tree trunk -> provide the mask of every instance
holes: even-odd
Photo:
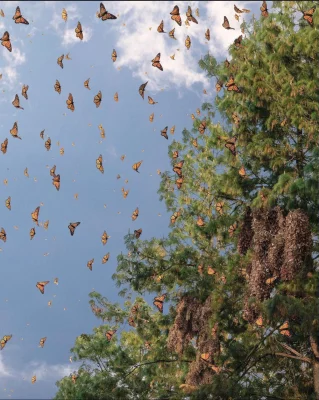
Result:
[[[314,391],[316,396],[316,400],[319,400],[319,361],[315,361],[313,365],[313,369],[314,387]]]

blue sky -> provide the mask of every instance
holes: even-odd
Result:
[[[208,81],[198,66],[198,59],[209,51],[218,58],[225,59],[228,47],[240,33],[239,23],[234,19],[233,2],[104,2],[108,11],[118,16],[117,20],[103,22],[95,17],[100,2],[0,2],[5,15],[0,21],[0,35],[9,30],[13,49],[11,54],[1,46],[0,53],[0,141],[9,138],[7,154],[0,154],[0,226],[7,231],[7,243],[0,242],[1,293],[0,298],[0,335],[14,335],[0,354],[0,398],[52,398],[56,390],[55,382],[78,367],[69,361],[69,351],[78,335],[90,331],[99,323],[92,313],[88,303],[88,294],[93,288],[112,301],[119,301],[118,291],[111,278],[116,268],[116,256],[125,249],[123,237],[131,230],[143,228],[142,240],[168,233],[169,219],[164,204],[159,202],[157,192],[160,180],[157,169],[164,171],[170,168],[167,146],[174,139],[180,139],[183,128],[192,128],[191,114],[205,101],[213,102],[215,81]],[[48,231],[36,226],[36,237],[30,242],[29,232],[34,225],[30,214],[40,204],[39,222],[50,221]],[[185,27],[185,13],[188,5],[200,11],[199,24]],[[49,170],[54,164],[61,177],[61,188],[58,193],[53,186]],[[175,4],[179,5],[183,23],[182,28],[169,19]],[[17,4],[30,25],[15,24],[12,18]],[[236,2],[236,6],[248,8],[258,16],[260,2]],[[176,41],[156,31],[162,18],[166,32],[175,27]],[[151,61],[159,51],[162,57],[163,72],[151,67]],[[162,129],[173,125],[177,127],[167,142],[159,133]],[[43,129],[52,142],[51,150],[47,152],[39,135]],[[76,38],[74,30],[80,20],[85,34],[83,42]],[[16,120],[22,141],[12,138],[9,132]],[[37,281],[50,280],[43,296],[35,287]],[[74,96],[75,112],[68,111],[65,103],[69,93]],[[69,52],[72,60],[64,60],[64,70],[57,65],[57,57]],[[72,221],[82,221],[72,238],[69,233],[68,224]],[[104,175],[96,169],[95,161],[99,154],[103,155]],[[149,80],[144,102],[138,93],[139,85]],[[236,31],[226,31],[221,26],[225,14]],[[100,108],[94,107],[93,98],[101,90],[103,96]],[[24,111],[15,109],[11,103],[17,93]],[[28,101],[20,95],[23,83],[29,85]],[[104,247],[100,238],[104,230],[112,237]],[[143,159],[139,175],[132,170],[132,164]],[[184,44],[187,34],[192,38],[191,49],[187,51]],[[138,219],[132,223],[131,214],[137,206],[140,212]],[[65,23],[61,17],[62,8],[66,8],[70,19]],[[63,90],[60,95],[53,88],[57,78]],[[101,140],[98,127],[102,123],[107,137]],[[102,266],[101,259],[109,251],[111,260]],[[95,259],[92,272],[85,266],[91,258]],[[212,40],[207,44],[204,35],[209,27]],[[147,103],[148,94],[159,103],[153,106]],[[118,58],[114,64],[111,58],[113,48],[117,50]],[[11,212],[5,206],[5,200],[11,195]],[[37,346],[43,336],[48,338],[42,349]],[[83,82],[89,78],[91,90],[84,89]],[[121,187],[131,190],[124,200]],[[118,104],[112,99],[116,91],[119,96]],[[148,121],[152,111],[155,115],[153,124]],[[37,374],[37,382],[32,386],[31,377]],[[27,166],[29,179],[22,173]],[[59,280],[59,286],[52,284],[57,276]],[[122,154],[126,155],[125,161],[119,160]],[[175,62],[168,57],[175,53]],[[209,95],[202,95],[204,87]],[[66,153],[60,155],[61,146]],[[73,197],[78,192],[78,201]]]

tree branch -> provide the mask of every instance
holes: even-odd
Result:
[[[307,357],[300,357],[291,355],[286,353],[277,352],[269,355],[277,355],[275,356],[290,358],[299,360],[311,364],[311,360]]]
[[[182,362],[190,363],[194,361],[190,360],[182,360],[176,359],[174,360],[158,360],[142,363],[137,364],[133,366],[132,370],[127,374],[125,375],[123,379],[124,379],[136,370],[136,369],[141,367],[142,366],[147,365],[154,364],[162,362],[165,363]]]

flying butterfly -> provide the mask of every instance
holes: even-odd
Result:
[[[217,202],[215,208],[217,212],[221,215],[223,215],[223,212],[224,202]]]
[[[236,222],[230,226],[228,230],[229,236],[232,237],[233,237],[235,230],[236,232],[237,226],[237,222]]]
[[[31,213],[32,221],[36,223],[37,226],[39,226],[38,220],[40,208],[40,206],[39,206]]]
[[[55,175],[52,180],[52,183],[53,185],[56,189],[58,192],[60,189],[60,175],[58,174],[59,175]]]
[[[111,56],[112,61],[115,62],[117,58],[117,53],[115,49],[114,48]]]
[[[172,158],[174,159],[178,158],[179,154],[177,150],[175,151],[173,151]]]
[[[55,91],[59,93],[60,95],[61,93],[61,86],[59,81],[57,79],[56,82],[54,86]]]
[[[162,314],[163,312],[163,304],[166,297],[166,294],[163,294],[163,295],[155,297],[153,301],[153,303]]]
[[[22,138],[18,136],[18,127],[17,122],[14,122],[14,124],[11,130],[10,129],[10,134],[15,138],[17,138],[21,140],[22,140]]]
[[[2,9],[0,9],[0,15],[3,17],[5,17],[5,15]]]
[[[2,144],[1,142],[1,150],[3,154],[6,154],[7,150],[8,141],[7,137]]]
[[[17,8],[16,6],[16,10],[14,16],[12,18],[15,22],[17,24],[24,24],[28,25],[30,23],[22,16],[19,5]]]
[[[225,29],[230,30],[230,29],[234,30],[236,28],[231,28],[229,24],[229,22],[226,16],[224,16],[224,21],[222,25]]]
[[[160,59],[161,55],[159,52],[154,59],[152,61],[152,66],[157,68],[162,71],[163,71],[163,68],[160,62]]]
[[[241,10],[237,7],[235,6],[237,5],[234,5],[234,11],[237,13],[248,13],[251,11],[247,9],[243,9]]]
[[[5,201],[5,205],[10,211],[11,209],[11,197],[9,196]]]
[[[269,15],[266,1],[263,1],[261,8],[260,6],[261,14],[264,17],[268,17]]]
[[[141,85],[140,85],[139,89],[139,93],[144,100],[144,95],[145,89],[148,83],[148,80],[147,82]]]
[[[63,70],[64,65],[63,67],[63,64],[64,54],[62,54],[59,58],[58,56],[57,63]]]
[[[25,168],[24,173],[24,177],[25,175],[28,179],[29,178],[28,169],[29,168]]]
[[[138,170],[141,165],[143,161],[142,160],[138,162],[134,164],[133,163],[132,169],[139,173],[139,172]]]
[[[89,90],[91,90],[89,86],[89,84],[90,78],[89,78],[85,81],[84,82],[84,87],[88,89]]]
[[[43,224],[43,228],[47,230],[49,225],[49,220],[45,221]]]
[[[175,164],[174,164],[173,168],[173,172],[175,172],[180,178],[182,175],[182,169],[184,162],[184,160],[181,160],[181,161]]]
[[[177,178],[175,182],[176,184],[178,189],[180,190],[184,181],[184,179],[182,175],[180,178],[179,176],[178,180]]]
[[[100,3],[100,11],[97,15],[97,17],[103,21],[105,21],[111,19],[117,19],[117,17],[107,11],[106,10],[104,5],[102,4],[104,3]]]
[[[34,384],[35,383],[37,379],[36,380],[36,375],[34,375],[31,380],[31,383]]]
[[[217,82],[215,86],[216,91],[218,92],[222,89],[223,85],[223,82],[219,80],[217,80]]]
[[[135,239],[136,237],[137,239],[141,236],[142,232],[142,229],[141,228],[137,230],[134,230]]]
[[[76,37],[77,37],[81,40],[83,40],[83,35],[82,26],[80,22],[78,22],[77,27],[75,29]]]
[[[41,338],[39,343],[39,347],[43,348],[45,343],[47,339],[47,337],[42,337],[44,338]]]
[[[234,16],[237,21],[239,21],[239,15],[235,14],[235,16]]]
[[[104,264],[109,260],[110,254],[111,253],[108,253],[104,255],[102,259],[102,264]]]
[[[120,158],[122,162],[123,160],[124,162],[124,160],[126,156],[124,153],[123,156],[122,154]]]
[[[206,119],[203,119],[200,124],[198,128],[198,130],[200,134],[204,134],[207,126],[207,122]]]
[[[164,29],[163,31],[164,27],[164,24],[163,19],[157,29],[158,32],[161,33],[165,33]]]
[[[8,341],[12,338],[12,335],[4,335],[2,339],[1,338],[0,346],[1,351],[5,346]]]
[[[161,136],[162,136],[166,139],[168,140],[167,129],[168,131],[168,126],[167,126],[162,130],[161,131]]]
[[[40,294],[44,294],[44,292],[45,286],[51,281],[39,281],[41,282],[37,282],[36,286],[39,290],[42,293]]]
[[[118,94],[118,93],[117,91],[114,95],[114,101],[117,102],[119,101]]]
[[[190,49],[191,45],[191,40],[189,36],[187,36],[185,41],[185,45],[188,51]]]
[[[27,92],[29,88],[29,86],[27,85],[23,85],[22,89],[22,93],[21,93],[23,97],[27,100],[28,100],[28,96]]]
[[[198,22],[194,16],[193,18],[192,11],[192,10],[190,6],[189,5],[186,13],[187,19],[187,20],[195,23],[198,24]]]
[[[87,262],[87,266],[90,270],[91,272],[92,270],[93,265],[94,261],[94,258],[92,259],[91,260]]]
[[[102,94],[100,90],[97,95],[94,96],[94,100],[93,100],[96,106],[97,109],[100,105],[102,100]]]
[[[63,8],[61,13],[62,19],[66,22],[68,18],[68,16],[67,12],[65,8]]]
[[[149,117],[149,121],[152,123],[154,120],[154,113],[152,113]]]
[[[108,341],[112,341],[111,340],[116,332],[116,330],[110,330],[106,332],[105,335]]]
[[[20,107],[20,104],[19,97],[16,93],[15,98],[12,102],[12,105],[16,108],[24,110],[24,108]]]
[[[103,164],[103,160],[102,155],[98,155],[100,156],[96,159],[96,167],[103,175],[104,171]]]
[[[238,48],[242,47],[241,43],[242,43],[243,36],[241,34],[239,37],[234,40],[234,44],[236,48]]]
[[[241,93],[241,91],[235,83],[233,75],[230,75],[228,82],[225,85],[226,88],[227,86],[227,91],[235,91],[237,93]]]
[[[0,38],[2,46],[3,46],[10,52],[12,52],[12,47],[10,39],[10,35],[9,35],[8,31],[5,31],[2,37],[3,38]]]
[[[72,60],[72,57],[71,59],[68,52],[65,57],[66,60]]]
[[[74,103],[73,96],[70,92],[67,101],[66,99],[67,108],[71,110],[73,112],[75,109]]]
[[[208,28],[205,33],[205,37],[207,41],[210,41],[210,31]]]
[[[170,31],[169,32],[169,37],[173,39],[177,40],[174,35],[175,31],[175,28],[174,28]]]
[[[134,321],[133,317],[129,317],[128,320],[129,325],[133,327],[136,327],[135,321]]]
[[[33,239],[36,233],[35,228],[31,228],[29,233],[30,239],[31,241]]]
[[[135,221],[139,215],[139,208],[137,207],[132,214],[131,219],[132,217],[132,221]]]
[[[237,138],[235,135],[234,137],[227,139],[225,146],[231,153],[234,156],[236,156],[236,142]]]
[[[174,126],[170,128],[170,133],[173,135],[175,132],[175,124]]]
[[[68,226],[68,228],[70,231],[71,236],[73,236],[76,228],[80,225],[80,222],[71,222]]]
[[[198,145],[197,138],[196,138],[192,140],[192,145],[196,148],[198,148]]]
[[[303,19],[305,19],[311,27],[312,25],[313,27],[313,15],[316,10],[316,6],[304,12],[302,10],[303,15]]]
[[[123,188],[122,187],[122,192],[123,198],[127,198],[128,194],[129,194],[129,190],[124,191],[126,190]]]
[[[171,18],[174,21],[180,26],[182,25],[182,22],[179,11],[179,7],[176,5],[175,5],[171,13],[170,12]]]
[[[238,115],[236,115],[238,114],[234,112],[232,115],[232,117],[236,126],[238,126],[240,122],[240,119]]]
[[[101,241],[103,245],[105,245],[110,237],[110,236],[107,235],[106,231],[104,231],[101,237]]]
[[[174,54],[169,57],[173,60],[175,60],[175,54]]]
[[[50,137],[46,140],[45,144],[45,148],[47,149],[48,152],[50,150],[51,146],[51,141]]]
[[[205,225],[205,223],[203,219],[199,216],[198,215],[196,224],[200,227],[204,227]]]
[[[1,241],[6,242],[6,237],[7,237],[5,229],[2,227],[0,233],[0,240],[3,240]]]
[[[158,102],[155,102],[149,95],[148,98],[148,103],[152,105],[158,104]]]
[[[54,177],[55,176],[56,166],[55,164],[50,170],[50,176]]]

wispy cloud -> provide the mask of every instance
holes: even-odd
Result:
[[[50,365],[45,362],[31,361],[28,365],[21,373],[24,377],[32,375],[36,375],[38,381],[55,381],[62,378],[62,377],[67,376],[71,373],[77,369],[75,365],[71,364],[60,364]]]
[[[0,378],[7,377],[8,377],[12,376],[12,373],[10,369],[6,364],[4,361],[2,353],[0,353]]]
[[[63,34],[63,38],[62,45],[66,46],[72,44],[74,44],[80,42],[80,39],[76,37],[75,30],[76,29],[65,29]],[[93,34],[93,30],[89,27],[86,27],[82,26],[83,32],[83,42],[88,42],[91,38]]]

